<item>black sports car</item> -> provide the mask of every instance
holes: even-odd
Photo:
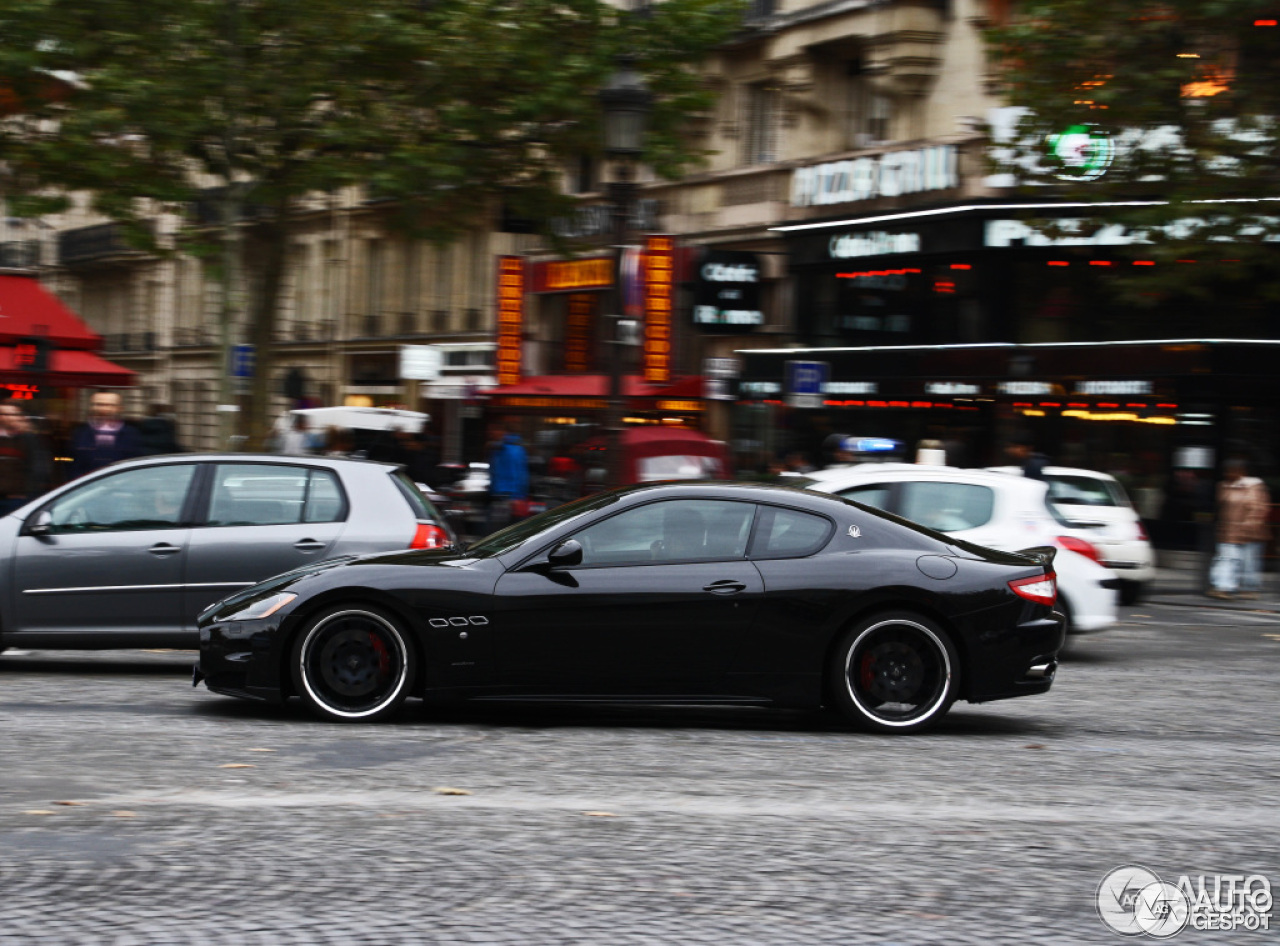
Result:
[[[335,560],[280,575],[210,606],[200,617],[201,654],[194,678],[219,693],[279,702],[296,694],[319,716],[334,720],[370,720],[388,716],[411,694],[431,700],[553,698],[623,701],[731,703],[796,707],[833,706],[862,727],[889,732],[918,731],[939,719],[956,699],[978,702],[1045,692],[1051,687],[1065,633],[1055,601],[1052,549],[1007,554],[968,544],[850,500],[781,486],[739,483],[657,483],[595,494],[503,529],[460,551],[410,551]]]

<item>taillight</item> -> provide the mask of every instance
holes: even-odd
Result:
[[[1085,540],[1072,536],[1058,536],[1055,541],[1061,547],[1080,554],[1100,564],[1101,558],[1095,546]]]
[[[1021,597],[1039,604],[1052,605],[1056,602],[1056,574],[1051,572],[1037,577],[1031,577],[1015,580],[1008,582],[1009,588]]]
[[[1149,541],[1148,535],[1141,521],[1135,523],[1137,531],[1137,536],[1140,541]]]
[[[449,546],[449,539],[447,533],[437,525],[429,523],[419,523],[409,549],[434,549]]]

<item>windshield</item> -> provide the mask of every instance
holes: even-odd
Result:
[[[569,520],[616,502],[618,497],[612,493],[598,493],[554,508],[506,527],[466,547],[466,554],[477,557],[490,557],[502,554],[520,545],[533,536]]]

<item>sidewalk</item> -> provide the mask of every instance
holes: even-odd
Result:
[[[1263,610],[1280,612],[1280,575],[1264,572],[1262,579],[1263,589],[1256,599],[1236,599],[1224,600],[1205,596],[1207,566],[1201,552],[1171,552],[1162,550],[1157,553],[1159,563],[1154,581],[1139,606],[1144,602],[1182,606],[1195,606],[1237,610]]]

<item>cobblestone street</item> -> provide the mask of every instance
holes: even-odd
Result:
[[[1120,943],[1094,913],[1094,892],[1106,871],[1128,862],[1147,866],[1166,879],[1205,873],[1263,874],[1280,883],[1280,614],[1203,606],[1128,608],[1122,627],[1074,642],[1052,692],[1044,697],[956,708],[935,733],[896,739],[847,732],[825,717],[740,710],[493,706],[427,712],[417,703],[391,725],[348,727],[313,722],[295,705],[283,710],[226,699],[189,686],[190,653],[6,653],[0,660],[0,944],[155,944],[678,943],[863,944]],[[1179,942],[1262,943],[1274,933],[1187,931]]]

